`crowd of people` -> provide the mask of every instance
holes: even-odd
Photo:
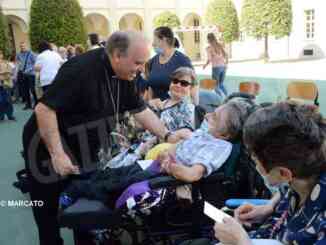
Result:
[[[53,43],[43,40],[38,46],[37,50],[35,52],[28,49],[26,42],[21,42],[19,47],[20,49],[17,54],[13,53],[9,59],[5,57],[2,51],[0,49],[0,120],[4,120],[6,115],[9,120],[17,120],[14,116],[14,108],[13,103],[17,103],[20,102],[25,104],[23,110],[33,109],[37,103],[38,99],[51,85],[59,69],[63,63],[72,58],[85,53],[85,48],[79,44],[69,45],[65,47],[58,47]],[[98,35],[94,33],[89,35],[89,49],[92,49],[102,47]]]
[[[63,245],[57,220],[59,205],[69,206],[81,197],[103,201],[112,208],[121,191],[133,184],[164,174],[189,183],[198,181],[221,169],[231,155],[235,142],[240,143],[248,150],[267,186],[277,190],[268,204],[264,206],[243,205],[236,210],[234,218],[225,218],[222,223],[217,222],[214,227],[214,238],[186,241],[182,244],[223,244],[246,245],[253,244],[263,238],[277,240],[286,244],[324,244],[326,237],[325,194],[325,122],[315,106],[309,106],[291,102],[283,102],[262,107],[254,103],[255,98],[229,95],[223,83],[229,59],[223,46],[212,33],[208,34],[207,61],[204,66],[212,64],[212,77],[217,81],[215,92],[223,101],[218,107],[206,112],[198,128],[195,113],[200,103],[199,88],[191,59],[178,50],[179,44],[171,28],[163,26],[154,29],[152,46],[156,54],[150,59],[150,43],[142,34],[135,32],[116,32],[110,35],[104,46],[99,41],[97,35],[90,35],[90,46],[87,52],[79,45],[58,48],[54,45],[45,41],[40,43],[37,56],[21,43],[21,51],[10,63],[5,61],[0,51],[0,121],[6,115],[9,120],[15,120],[11,98],[18,100],[21,96],[25,104],[25,109],[34,108],[33,114],[25,125],[23,133],[24,159],[30,182],[30,199],[44,202],[43,207],[33,207],[34,218],[37,225],[41,245]],[[126,113],[133,120],[132,129],[137,129],[137,142],[130,143],[128,132],[124,130]],[[119,135],[127,141],[115,156],[111,158],[113,146],[110,135]],[[152,149],[159,149],[149,166],[144,168],[138,163]],[[105,168],[97,169],[85,179],[84,171],[100,161],[106,162]],[[258,222],[263,226],[248,233],[243,227]],[[36,73],[44,96],[38,97],[35,89]],[[107,159],[102,160],[100,152],[110,153]],[[73,181],[66,177],[74,175]]]
[[[18,54],[13,53],[9,60],[5,59],[2,53],[0,55],[0,66],[1,96],[2,106],[0,120],[7,114],[8,120],[15,120],[13,103],[18,102],[25,103],[23,110],[33,109],[37,103],[38,99],[50,86],[61,65],[68,60],[76,56],[83,54],[86,50],[83,46],[79,44],[57,47],[55,43],[51,43],[44,40],[39,45],[35,52],[28,49],[26,42],[20,42],[20,50]],[[180,41],[174,35],[171,29],[163,26],[156,29],[154,33],[153,48],[156,54],[153,58],[146,63],[146,67],[143,78],[137,81],[138,88],[146,100],[158,98],[163,100],[169,97],[168,90],[170,81],[169,76],[173,71],[182,66],[193,68],[191,61],[184,53],[179,51]],[[208,40],[207,55],[208,59],[204,69],[210,62],[212,65],[212,77],[218,82],[215,90],[220,98],[224,98],[228,95],[223,83],[225,75],[227,62],[227,55],[223,47],[212,32],[207,35]],[[99,36],[95,33],[90,33],[89,38],[88,51],[105,46],[105,41],[100,41]],[[190,92],[197,105],[199,103],[198,90],[198,86],[193,86]]]

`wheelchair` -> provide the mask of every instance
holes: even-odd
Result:
[[[172,244],[179,239],[184,240],[201,237],[206,237],[212,235],[210,233],[213,222],[203,214],[203,209],[204,201],[207,201],[217,207],[222,208],[226,200],[232,198],[269,198],[269,194],[260,175],[256,171],[254,165],[245,149],[240,142],[234,142],[231,155],[227,161],[220,169],[209,176],[191,184],[192,203],[177,200],[174,194],[175,188],[187,184],[170,176],[162,176],[148,180],[151,190],[164,189],[166,194],[161,202],[147,210],[147,213],[137,212],[131,216],[128,209],[124,208],[113,209],[98,201],[84,199],[80,199],[71,206],[61,211],[58,218],[61,227],[66,227],[73,230],[75,245],[90,245],[123,244],[120,239],[123,234],[127,233],[130,239],[130,244],[154,244],[160,240],[164,244]],[[197,110],[198,121],[201,123],[205,110]],[[20,177],[26,178],[22,174]]]
[[[88,245],[97,244],[101,245],[112,244],[122,244],[120,238],[122,233],[127,233],[131,244],[155,244],[158,242],[163,242],[163,244],[172,244],[179,240],[184,240],[202,237],[209,237],[213,235],[210,233],[213,223],[210,219],[203,214],[203,209],[204,201],[207,201],[219,208],[223,207],[226,200],[232,198],[269,198],[268,189],[264,187],[264,182],[254,168],[250,158],[239,142],[233,146],[231,155],[222,168],[197,182],[191,184],[191,190],[192,202],[177,199],[175,195],[175,188],[187,184],[170,176],[161,176],[148,180],[149,187],[153,190],[163,189],[165,193],[158,204],[154,205],[145,212],[138,210],[131,215],[127,204],[123,208],[113,209],[98,201],[84,199],[80,199],[71,206],[63,210],[58,217],[61,227],[69,228],[73,230],[74,234],[75,245]]]

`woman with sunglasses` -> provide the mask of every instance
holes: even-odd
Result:
[[[190,98],[191,90],[196,81],[194,70],[188,67],[180,67],[171,74],[171,82],[169,88],[169,98],[163,101],[159,99],[149,100],[148,105],[153,111],[157,113],[169,131],[175,135],[175,139],[178,141],[189,138],[195,128],[194,119],[195,107]],[[137,133],[138,137],[137,138],[140,143],[135,144],[130,147],[131,148],[124,150],[111,160],[107,161],[104,157],[100,157],[102,164],[114,168],[131,165],[142,156],[157,143],[157,138],[147,131],[142,131]],[[128,149],[134,149],[131,151]]]
[[[149,101],[150,106],[156,111],[160,114],[160,118],[165,124],[168,129],[172,132],[179,133],[175,131],[181,130],[179,132],[182,139],[189,136],[194,128],[194,105],[191,98],[191,92],[196,80],[194,70],[188,67],[180,67],[171,74],[171,80],[168,93],[169,94],[169,98],[163,101],[159,99]]]

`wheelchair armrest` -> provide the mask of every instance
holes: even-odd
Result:
[[[225,206],[230,209],[234,209],[244,204],[260,205],[264,205],[268,204],[270,200],[268,199],[229,199],[225,202]]]
[[[214,183],[224,181],[226,181],[231,178],[226,177],[224,172],[218,171],[213,172],[212,174],[205,178],[202,178],[200,181],[204,183]]]
[[[165,188],[170,187],[175,187],[187,184],[186,182],[179,180],[171,176],[161,176],[149,180],[149,186],[153,189]]]
[[[73,205],[65,209],[60,211],[58,217],[60,226],[75,229],[85,228],[86,229],[100,229],[112,226],[119,223],[122,218],[121,215],[120,210],[113,210],[109,209],[106,205],[99,201],[81,198],[76,201]]]
[[[171,176],[166,175],[164,176],[160,176],[149,180],[149,185],[152,189],[168,187],[175,187],[184,185],[189,184],[189,183],[179,180]],[[216,171],[206,178],[202,178],[202,179],[196,182],[190,183],[192,184],[201,183],[199,182],[209,183],[213,183],[221,181],[225,181],[228,179],[224,176],[226,175],[222,172]]]

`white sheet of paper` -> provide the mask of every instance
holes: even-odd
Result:
[[[146,169],[152,164],[153,160],[138,160],[137,162],[140,167],[144,170]]]
[[[205,201],[204,204],[204,214],[205,214],[209,217],[217,222],[222,223],[224,218],[228,217],[232,217],[231,216],[220,210],[215,207],[209,203]]]

